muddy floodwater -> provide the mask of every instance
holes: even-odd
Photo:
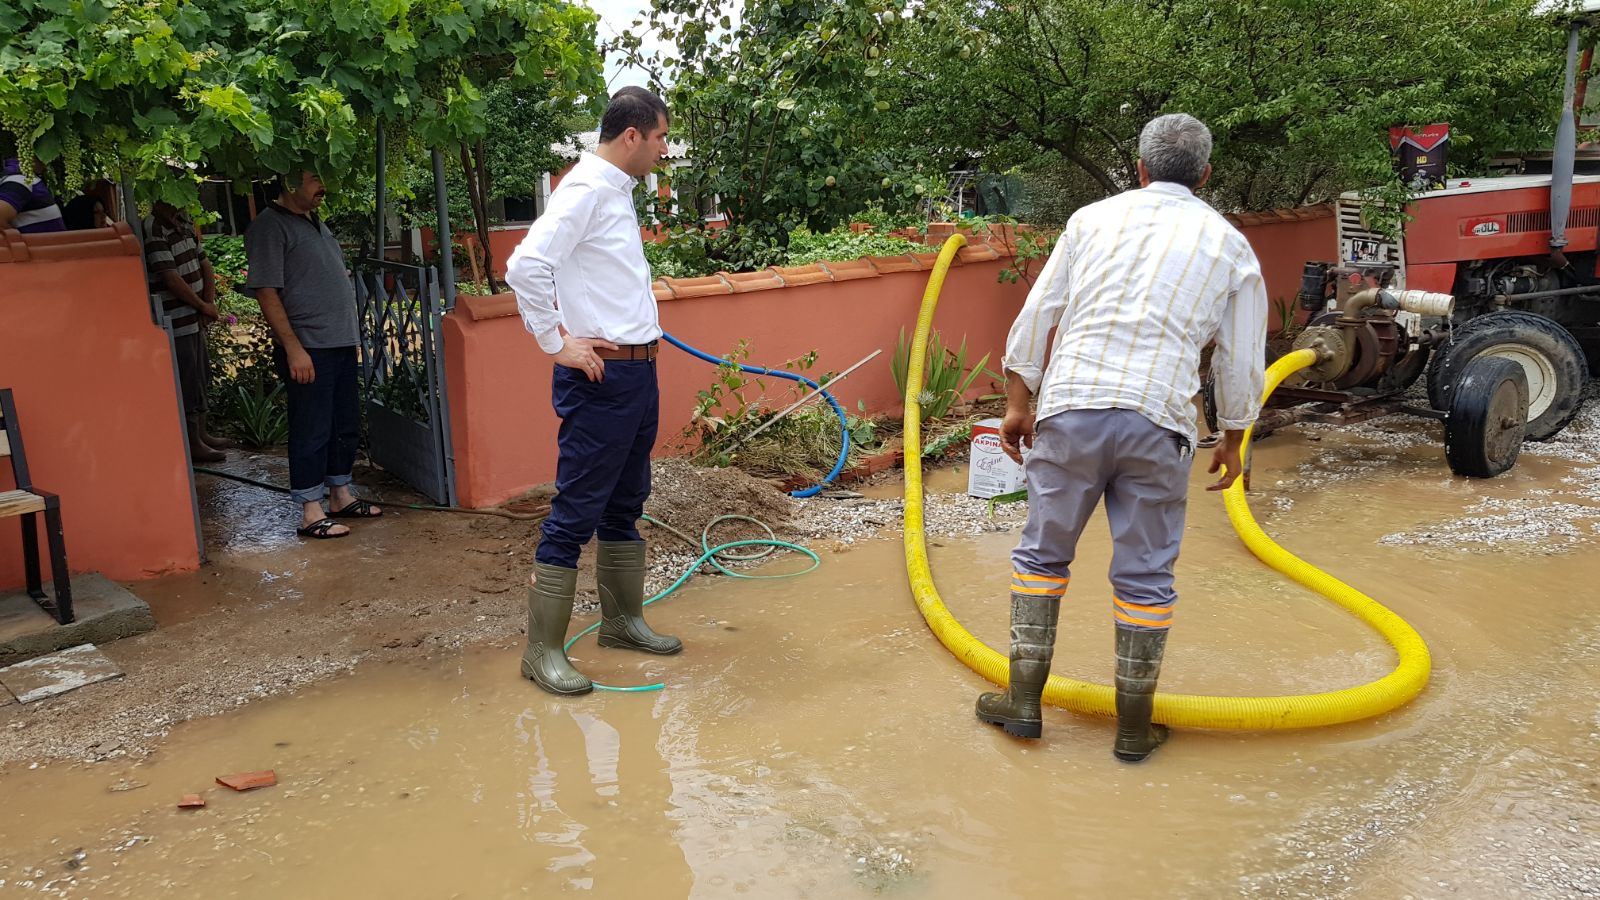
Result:
[[[0,895],[246,898],[540,897],[566,892],[605,897],[1377,897],[1576,897],[1600,892],[1600,575],[1581,463],[1536,455],[1491,483],[1449,479],[1434,443],[1407,434],[1329,449],[1340,437],[1307,431],[1275,438],[1256,452],[1252,505],[1282,544],[1378,599],[1416,626],[1433,651],[1434,677],[1418,701],[1378,720],[1306,732],[1237,734],[1182,731],[1143,766],[1111,759],[1112,723],[1049,710],[1042,742],[1020,743],[974,721],[971,703],[985,685],[937,644],[910,602],[895,533],[823,555],[822,569],[802,578],[755,582],[703,578],[653,609],[655,626],[685,638],[682,657],[649,660],[582,641],[573,652],[581,669],[614,685],[666,681],[665,691],[556,700],[517,677],[518,646],[503,642],[413,663],[363,665],[353,674],[176,729],[149,760],[10,768],[0,778]],[[1341,688],[1383,675],[1393,653],[1355,618],[1260,566],[1240,545],[1197,465],[1176,620],[1161,687],[1184,692],[1266,694]],[[1004,650],[1010,533],[934,541],[931,560],[944,599],[973,633]],[[1088,679],[1109,679],[1113,627],[1104,575],[1110,549],[1103,521],[1091,526],[1062,615],[1056,672]],[[1578,507],[1542,536],[1501,517],[1528,503]],[[212,783],[215,775],[272,768],[279,785],[239,795]],[[207,808],[180,812],[177,799],[202,792]],[[793,557],[765,567],[772,574],[799,567]]]

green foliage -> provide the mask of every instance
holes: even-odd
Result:
[[[917,398],[924,420],[936,420],[947,414],[952,406],[962,399],[980,374],[988,373],[990,377],[1003,380],[1000,376],[985,369],[990,354],[985,354],[974,366],[967,367],[967,346],[964,337],[959,347],[953,350],[945,347],[938,331],[932,331],[925,354],[923,387]],[[899,393],[903,398],[906,394],[910,364],[911,345],[902,327],[895,352],[890,362],[892,375]]]
[[[1105,196],[1104,188],[1081,168],[1052,150],[1038,154],[1017,167],[1017,173],[1024,186],[1018,209],[1018,219],[1037,226],[1063,226],[1077,209]]]
[[[684,241],[675,242],[644,242],[644,253],[654,277],[690,278],[712,273],[701,270],[701,265],[706,264],[704,260],[694,260]]]
[[[837,415],[824,401],[819,400],[792,414],[740,446],[732,456],[732,464],[750,473],[765,477],[788,477],[814,483],[821,480],[837,461],[840,445],[840,423]],[[851,438],[851,448],[846,460],[847,468],[877,447],[877,425],[870,420],[846,414]]]
[[[228,235],[207,235],[203,242],[204,250],[211,262],[220,290],[230,289],[243,284],[247,277],[247,259],[244,248],[244,240],[242,236]]]
[[[183,207],[198,207],[195,180],[171,175],[170,166],[203,166],[236,180],[314,168],[330,183],[330,200],[360,194],[342,189],[370,168],[378,122],[386,126],[396,175],[422,148],[476,142],[490,127],[488,93],[498,84],[518,90],[536,85],[545,97],[571,98],[600,89],[595,14],[584,6],[541,0],[390,0],[377,4],[328,3],[323,0],[245,0],[241,2],[160,0],[8,0],[0,4],[0,130],[21,154],[91,174],[133,173],[146,199],[161,198]],[[64,194],[73,192],[81,175],[66,175]]]
[[[1010,264],[999,272],[998,280],[1004,283],[1014,283],[1022,280],[1032,286],[1037,269],[1048,258],[1053,249],[1053,240],[1035,233],[1016,235],[1012,243],[1014,254]]]
[[[671,229],[663,243],[646,243],[645,250],[647,260],[658,277],[701,277],[721,271],[744,272],[784,264],[785,251],[774,242],[766,241],[742,226],[720,229],[680,226]]]
[[[208,402],[211,423],[234,435],[251,447],[260,449],[280,445],[286,440],[287,418],[286,396],[273,365],[271,332],[257,307],[254,313],[227,312],[222,320],[206,332],[211,364],[211,379],[208,386]],[[226,309],[227,295],[221,295]]]
[[[267,449],[285,444],[288,439],[288,416],[284,384],[280,382],[268,387],[266,383],[258,381],[250,384],[232,384],[225,396],[227,414],[226,421],[246,446],[256,449]]]
[[[845,230],[816,234],[804,229],[792,232],[784,265],[794,266],[805,265],[823,261],[848,261],[867,256],[888,256],[929,251],[926,245],[904,239],[871,233],[855,234]]]
[[[260,307],[256,300],[231,289],[223,289],[219,287],[218,300],[219,311],[224,317],[231,316],[237,321],[253,318],[259,319],[261,314]]]
[[[393,366],[385,376],[371,385],[370,398],[403,417],[422,423],[427,423],[431,421],[430,407],[426,400],[429,387],[425,384],[422,372],[409,366]]]
[[[930,442],[923,447],[922,454],[924,458],[939,457],[951,449],[970,440],[972,432],[972,427],[970,424],[954,430]]]
[[[844,228],[820,234],[802,228],[790,233],[786,248],[762,244],[748,237],[711,229],[679,228],[671,231],[665,241],[645,243],[645,256],[655,276],[683,278],[707,276],[722,271],[743,272],[774,266],[799,266],[824,261],[850,261],[866,256],[884,256],[929,251],[927,246],[913,241],[871,233],[857,235]]]
[[[1089,201],[1134,185],[1139,129],[1156,114],[1181,110],[1199,117],[1213,129],[1215,173],[1207,196],[1222,209],[1258,209],[1326,200],[1339,192],[1392,181],[1386,131],[1393,124],[1451,123],[1453,168],[1467,172],[1483,165],[1493,152],[1543,147],[1554,127],[1560,99],[1563,29],[1553,18],[1533,15],[1534,0],[1475,0],[1469,3],[1430,3],[1423,0],[1290,0],[1270,5],[1251,0],[1020,0],[1014,3],[953,0],[925,7],[889,45],[888,77],[877,86],[892,107],[874,138],[880,143],[946,148],[947,160],[981,155],[987,168],[1037,164],[1042,153],[1077,175],[1056,185],[1061,198]]]
[[[921,209],[889,212],[881,203],[874,203],[855,213],[851,218],[852,223],[859,222],[871,225],[874,231],[881,234],[887,234],[892,231],[908,228],[918,228],[926,232],[927,216]]]
[[[720,467],[735,466],[758,475],[818,479],[833,467],[840,451],[840,429],[838,417],[827,403],[819,399],[756,434],[756,430],[771,421],[775,414],[810,391],[804,385],[784,379],[776,383],[780,393],[768,397],[769,378],[742,372],[739,367],[750,359],[749,341],[741,341],[719,367],[710,386],[698,392],[692,419],[681,435],[685,446],[692,449],[692,459],[699,464]],[[846,415],[852,442],[852,460],[878,443],[878,425],[864,417]],[[787,361],[778,368],[803,374],[815,366],[819,355],[813,351],[797,359]],[[826,386],[828,374],[814,380]]]
[[[743,372],[739,366],[748,363],[750,353],[748,340],[741,340],[732,352],[724,357],[709,387],[697,392],[695,408],[682,436],[687,444],[696,448],[694,459],[702,464],[724,466],[731,465],[734,446],[742,435],[755,429],[766,412],[766,379]],[[815,352],[804,358],[786,363],[781,368],[790,368],[802,362],[807,369],[815,360]],[[753,399],[745,395],[752,387],[758,395]],[[796,384],[785,380],[784,385]]]
[[[790,0],[780,3],[743,3],[736,29],[718,0],[655,0],[639,27],[622,35],[616,46],[626,59],[648,70],[672,108],[675,133],[693,147],[693,166],[673,172],[679,196],[717,195],[733,229],[704,248],[727,269],[736,257],[752,258],[783,247],[797,226],[824,233],[875,201],[900,209],[914,201],[909,147],[870,146],[870,138],[889,107],[875,86],[887,75],[885,50],[902,23],[906,0]],[[646,38],[677,50],[651,53]],[[690,201],[688,220],[698,221],[698,204]]]

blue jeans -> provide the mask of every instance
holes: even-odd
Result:
[[[274,365],[285,386],[288,408],[289,441],[288,446],[291,495],[297,504],[319,501],[326,496],[328,488],[349,485],[360,438],[360,419],[357,352],[355,347],[306,349],[315,369],[315,378],[311,384],[297,384],[290,375],[286,354],[281,346],[274,346]]]
[[[641,541],[637,525],[650,491],[650,457],[658,432],[659,402],[655,361],[607,360],[603,382],[591,382],[583,372],[556,364],[552,392],[554,409],[562,421],[558,434],[557,494],[542,529],[535,560],[550,565],[575,569],[583,546],[593,535],[606,542]]]

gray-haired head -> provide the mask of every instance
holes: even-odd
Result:
[[[1151,181],[1177,182],[1193,190],[1200,185],[1205,175],[1212,149],[1212,137],[1208,127],[1189,114],[1175,113],[1158,117],[1147,123],[1141,133],[1139,145],[1140,158]]]

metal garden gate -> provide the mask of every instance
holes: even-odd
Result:
[[[452,506],[457,502],[440,322],[444,313],[438,274],[434,267],[408,265],[365,257],[355,264],[355,283],[361,327],[361,384],[369,454],[373,463],[395,475],[438,504]]]

